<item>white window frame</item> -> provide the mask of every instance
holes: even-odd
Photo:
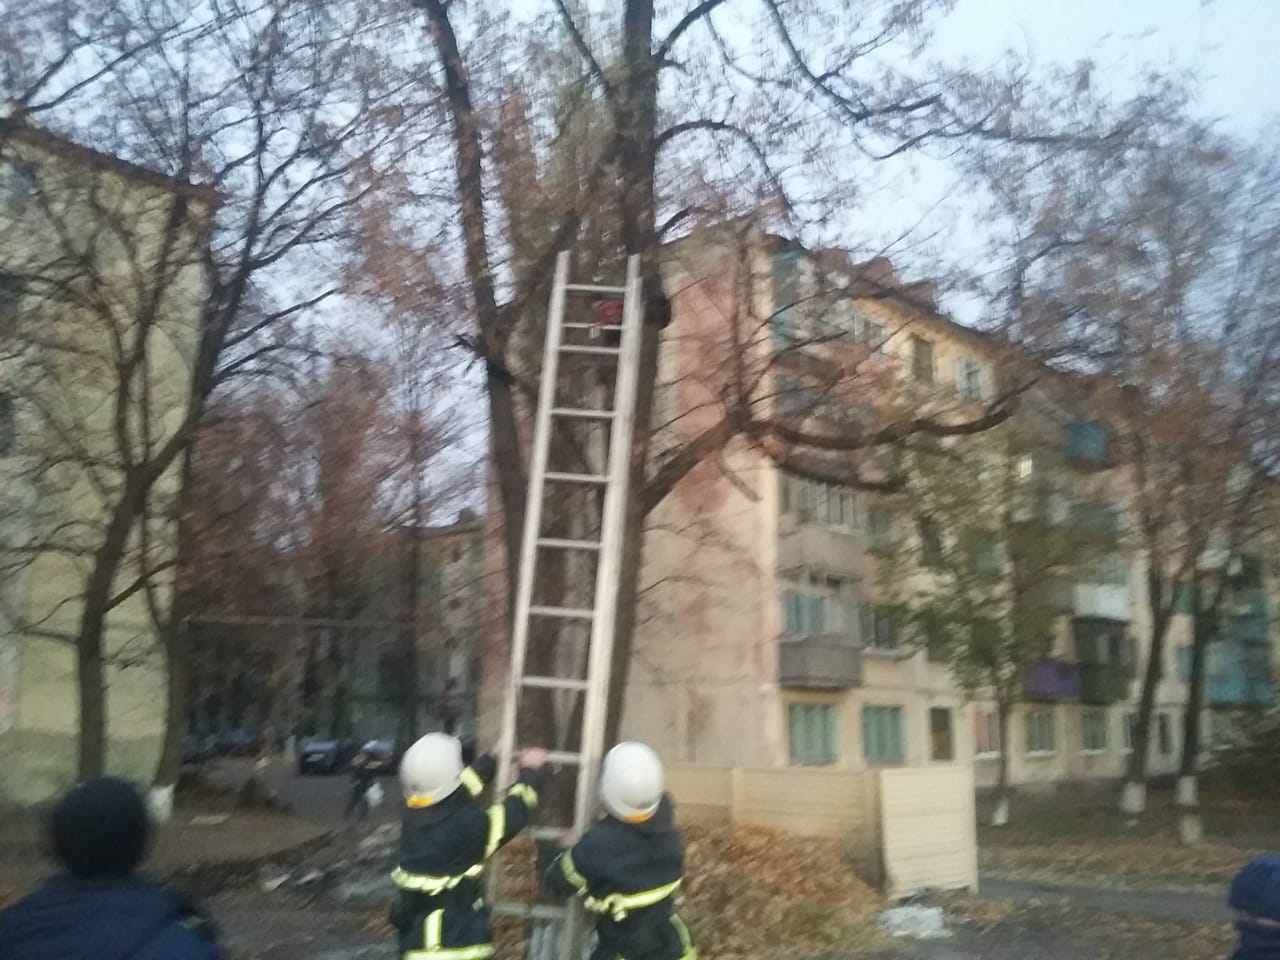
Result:
[[[1098,755],[1108,753],[1110,749],[1109,722],[1108,711],[1104,708],[1081,708],[1081,753],[1085,755]],[[1088,742],[1088,722],[1090,718],[1100,721],[1100,729],[1102,736],[1102,746],[1090,746]]]
[[[981,741],[975,728],[975,759],[992,759],[999,758],[1002,754],[1001,734],[998,711],[993,709],[983,709],[979,708],[975,712],[976,719],[986,727],[988,744],[995,744],[995,749],[981,750]]]
[[[787,754],[788,766],[803,767],[831,767],[839,764],[841,757],[841,738],[840,734],[841,720],[839,703],[834,701],[791,700],[786,702]],[[793,737],[792,712],[797,709],[819,709],[827,713],[831,721],[831,749],[829,758],[822,761],[808,762],[796,759],[795,743]]]
[[[957,360],[956,373],[956,389],[961,398],[968,401],[979,402],[986,398],[986,379],[983,365],[976,359],[970,356],[964,356]]]
[[[1035,758],[1055,756],[1057,752],[1057,735],[1056,714],[1053,708],[1046,707],[1027,710],[1024,715],[1024,728],[1026,744],[1026,756]],[[1052,744],[1050,748],[1033,748],[1031,743],[1032,739],[1032,718],[1047,717],[1049,722],[1050,739]]]

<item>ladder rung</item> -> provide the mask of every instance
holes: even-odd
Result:
[[[529,611],[531,615],[568,619],[591,620],[595,614],[591,609],[569,608],[554,606],[536,605],[530,607]]]
[[[607,293],[623,295],[627,292],[626,286],[618,286],[587,284],[575,284],[571,283],[565,285],[565,290],[571,292],[598,293]]]
[[[597,551],[602,547],[599,541],[556,538],[538,538],[537,546],[554,549]]]
[[[566,322],[562,324],[564,329],[586,330],[610,332],[622,332],[623,326],[616,324],[603,324],[572,322]]]
[[[564,920],[567,910],[563,907],[541,904],[525,904],[507,901],[495,903],[491,911],[497,915],[517,917],[527,919]]]
[[[528,832],[532,839],[536,840],[557,841],[572,833],[570,829],[561,827],[539,826],[529,828]]]
[[[573,765],[579,765],[583,762],[581,753],[562,751],[547,751],[547,761],[552,764]]]
[[[525,676],[520,681],[523,686],[553,689],[561,689],[585,691],[589,685],[587,681],[574,679],[540,676]]]
[[[558,349],[563,353],[570,354],[593,355],[615,356],[620,354],[620,348],[616,347],[604,347],[572,345],[563,345]]]
[[[553,472],[545,473],[545,480],[560,482],[603,485],[608,483],[608,479],[606,475]]]
[[[552,408],[551,412],[552,416],[583,419],[595,419],[606,420],[613,419],[616,411],[608,410],[599,410],[583,408],[561,408]]]

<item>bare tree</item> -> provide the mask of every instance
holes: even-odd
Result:
[[[121,155],[184,179],[200,179],[222,199],[209,241],[195,257],[184,248],[193,218],[187,201],[171,204],[172,242],[133,264],[154,300],[163,302],[176,269],[166,263],[196,264],[204,271],[204,293],[188,320],[197,337],[187,361],[193,372],[180,417],[166,421],[167,432],[142,464],[128,494],[111,504],[123,531],[162,508],[148,499],[160,477],[169,476],[189,442],[210,395],[231,377],[270,373],[292,354],[294,329],[342,287],[341,277],[329,284],[306,282],[312,268],[350,258],[354,214],[382,188],[387,173],[405,165],[433,126],[431,91],[397,54],[395,13],[358,4],[265,3],[248,7],[175,2],[167,4],[127,4],[113,11],[107,32],[83,31],[63,39],[77,51],[64,69],[44,69],[40,86],[41,120],[86,137]],[[102,769],[104,728],[94,704],[102,601],[120,590],[117,560],[106,555],[92,578],[81,637],[82,694],[89,698],[81,726],[81,774],[89,775]],[[168,730],[158,782],[170,786],[176,776],[185,708],[181,683],[171,685]],[[164,625],[169,663],[184,663],[190,652],[178,624],[184,612],[159,603],[155,612]],[[84,74],[84,63],[110,62],[113,68]],[[23,63],[42,63],[43,49],[23,55]],[[163,34],[146,33],[145,28],[164,22]],[[124,60],[114,54],[123,42],[131,55]],[[39,36],[23,34],[17,40],[35,45]]]
[[[475,334],[468,342],[485,363],[492,446],[503,516],[508,577],[514,582],[525,503],[520,382],[522,357],[556,251],[576,242],[586,224],[609,239],[610,253],[598,262],[605,269],[634,252],[642,256],[646,305],[635,450],[610,701],[610,732],[617,730],[629,665],[643,548],[643,519],[693,467],[736,443],[774,441],[796,454],[843,455],[901,441],[915,432],[975,432],[999,422],[1008,412],[1008,397],[1000,398],[966,425],[908,414],[881,429],[814,436],[742,415],[749,395],[740,390],[716,420],[678,448],[653,457],[652,386],[659,382],[660,346],[672,312],[661,277],[662,244],[698,223],[769,209],[775,222],[801,231],[827,224],[855,207],[860,167],[848,158],[888,159],[932,142],[965,138],[1060,150],[1087,149],[1127,137],[1144,124],[1147,100],[1109,106],[1088,95],[1061,125],[1030,124],[1027,103],[1044,93],[1015,68],[1006,77],[940,73],[921,80],[906,70],[886,76],[872,65],[878,52],[925,43],[929,16],[942,4],[766,2],[759,7],[709,0],[667,17],[649,0],[630,0],[620,12],[556,3],[548,18],[561,43],[535,52],[546,86],[529,105],[546,110],[514,135],[506,129],[526,108],[512,99],[504,75],[523,69],[519,45],[495,43],[502,21],[466,19],[461,10],[436,0],[417,0],[438,64],[452,125],[458,213]],[[506,195],[522,185],[538,215],[506,217],[515,238],[507,288],[498,283],[504,245],[493,240],[486,188],[488,155],[496,156]],[[540,176],[539,161],[568,133],[578,178]],[[486,50],[514,49],[514,63],[472,55],[470,42],[484,34]],[[747,45],[726,29],[730,16],[755,16]],[[485,119],[501,116],[504,132],[489,139]],[[546,153],[539,149],[536,130],[554,131]],[[863,483],[845,469],[843,480]]]

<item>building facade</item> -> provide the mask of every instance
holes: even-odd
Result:
[[[206,189],[168,178],[11,119],[0,142],[0,486],[0,801],[30,803],[52,795],[75,779],[78,740],[77,645],[94,558],[103,545],[133,465],[159,456],[186,419],[206,281],[200,253],[217,196]],[[152,487],[152,514],[132,520],[126,548],[110,586],[101,648],[109,770],[148,783],[155,770],[163,733],[165,686],[163,656],[148,600],[167,606],[177,534],[168,507],[177,493],[179,460],[175,459]]]
[[[1125,539],[1127,493],[1125,471],[1108,456],[1105,428],[1084,414],[1068,410],[1046,426],[1064,464],[1056,523],[1103,524],[1118,536],[1119,548],[1070,583],[1061,584],[1062,612],[1045,658],[1027,670],[1006,743],[1001,745],[993,702],[963,693],[946,667],[906,641],[877,604],[885,589],[878,576],[877,543],[903,524],[901,499],[815,481],[796,450],[759,436],[732,442],[691,470],[656,510],[647,537],[643,599],[624,712],[623,734],[651,741],[673,762],[744,767],[819,766],[858,770],[881,766],[974,763],[979,786],[995,784],[1001,749],[1008,751],[1013,785],[1121,776],[1129,755],[1149,613],[1141,553]],[[755,407],[810,434],[872,428],[904,410],[921,410],[942,418],[971,416],[996,394],[1003,360],[999,344],[938,314],[926,290],[898,285],[883,262],[855,269],[837,257],[811,254],[781,239],[755,234],[748,240],[713,236],[672,248],[666,268],[674,315],[666,334],[658,408],[658,456],[709,431],[724,414],[724,392],[749,382]],[[1260,557],[1246,557],[1228,634],[1210,656],[1206,714],[1209,733],[1231,712],[1273,702],[1272,633]],[[1150,771],[1175,773],[1180,757],[1190,638],[1189,616],[1179,614],[1170,627],[1151,740]],[[874,455],[854,464],[870,482],[880,477]],[[1042,406],[1062,407],[1058,397],[1045,395]],[[814,382],[831,386],[815,396]]]

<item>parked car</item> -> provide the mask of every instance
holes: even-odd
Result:
[[[343,768],[346,759],[343,744],[336,740],[331,739],[309,738],[302,741],[299,751],[298,762],[298,771],[302,776],[313,773],[334,774]]]
[[[247,756],[257,752],[259,741],[258,735],[250,731],[241,729],[225,731],[216,736],[216,750],[219,755],[228,756]]]
[[[214,758],[217,754],[215,737],[193,734],[189,734],[184,737],[183,747],[182,764],[189,766],[198,766]]]
[[[368,766],[375,774],[386,775],[397,773],[400,757],[393,741],[382,739],[367,742],[360,749],[369,757]]]

